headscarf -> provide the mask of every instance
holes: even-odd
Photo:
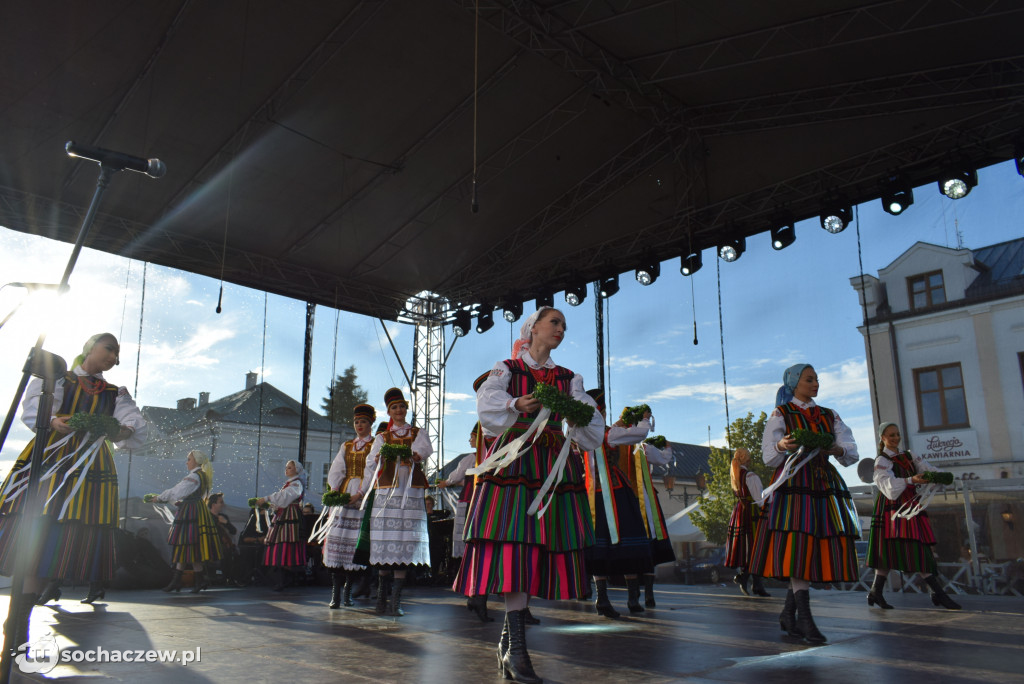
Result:
[[[117,342],[117,337],[111,333],[99,333],[89,338],[83,346],[83,352],[74,359],[71,367],[72,369],[81,365],[85,359],[91,352],[99,340],[109,337]],[[118,355],[116,363],[119,364],[119,353]]]
[[[899,426],[893,422],[884,422],[879,426],[878,433],[879,444],[878,449],[880,455],[883,451],[884,447],[884,442],[882,439],[882,435],[887,428],[891,426]]]
[[[213,474],[213,467],[208,455],[204,452],[200,450],[192,450],[190,453],[193,457],[196,463],[205,475],[205,490],[201,492],[201,497],[206,499],[212,486]]]
[[[289,462],[293,463],[295,467],[296,471],[296,477],[301,481],[304,490],[307,485],[307,475],[305,470],[302,464],[296,459],[289,459],[288,463]]]
[[[778,389],[775,404],[778,406],[788,403],[794,399],[794,391],[797,386],[802,373],[806,368],[811,367],[810,364],[802,363],[798,363],[786,369],[783,379],[783,385]]]
[[[745,463],[749,463],[751,458],[748,450],[741,448],[736,450],[730,464],[730,482],[732,490],[738,494],[740,490],[741,478],[741,468]]]
[[[554,308],[550,306],[542,306],[529,316],[522,325],[519,338],[513,342],[511,358],[516,359],[521,358],[529,349],[532,338],[532,328],[540,318],[546,310],[550,310]]]

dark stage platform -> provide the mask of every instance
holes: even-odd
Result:
[[[1024,682],[1024,599],[957,595],[965,610],[952,612],[932,607],[927,595],[886,593],[896,610],[868,609],[863,592],[812,591],[812,607],[819,627],[831,639],[828,645],[813,648],[780,635],[777,619],[784,593],[776,587],[771,599],[744,598],[733,587],[658,585],[658,606],[637,617],[614,621],[596,616],[590,603],[536,601],[531,608],[543,624],[529,628],[528,640],[536,671],[550,683],[715,682],[878,684],[889,682]],[[379,618],[364,598],[355,608],[328,610],[329,587],[301,587],[277,594],[263,587],[165,595],[158,591],[109,591],[105,600],[92,608],[75,600],[85,589],[65,591],[66,600],[33,610],[32,641],[52,632],[60,649],[148,650],[200,651],[197,663],[60,663],[46,674],[25,675],[15,666],[14,682],[92,682],[108,680],[150,684],[200,682],[222,684],[262,682],[309,684],[320,682],[431,683],[500,682],[494,655],[502,618],[499,600],[490,603],[495,622],[483,625],[466,609],[464,600],[440,587],[412,587],[405,593],[405,618]],[[624,611],[625,590],[612,590],[613,603]]]

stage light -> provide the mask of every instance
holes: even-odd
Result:
[[[682,259],[680,271],[682,275],[689,276],[699,271],[702,266],[702,255],[700,251],[696,251],[683,258]]]
[[[469,310],[461,309],[456,312],[453,323],[453,332],[457,338],[467,335],[470,329],[472,322],[472,316]]]
[[[821,213],[820,218],[821,227],[828,232],[835,234],[842,232],[852,222],[852,211],[851,206],[838,202],[829,206]]]
[[[554,299],[553,294],[545,294],[537,297],[536,302],[537,308],[539,309],[546,306],[549,307],[553,307]]]
[[[913,204],[914,200],[912,189],[906,181],[897,176],[889,179],[885,184],[881,198],[884,211],[894,216],[899,215],[904,212],[907,208]]]
[[[586,283],[582,283],[568,288],[565,291],[564,297],[566,302],[571,306],[578,306],[586,299]]]
[[[740,258],[745,249],[745,238],[739,237],[729,240],[719,245],[718,250],[719,257],[726,262],[733,262]]]
[[[977,183],[977,176],[976,169],[960,166],[950,166],[940,177],[938,181],[938,185],[941,192],[950,199],[959,199],[965,197]]]
[[[494,323],[493,318],[493,309],[489,306],[482,307],[478,315],[477,322],[476,332],[481,334],[486,332],[493,327]]]
[[[772,249],[776,250],[781,250],[789,246],[795,241],[795,226],[790,222],[788,225],[783,225],[778,227],[772,228],[770,232]]]
[[[523,310],[523,306],[521,302],[517,303],[512,303],[508,304],[504,307],[503,316],[504,320],[510,323],[514,323],[521,317]]]
[[[635,272],[635,279],[642,285],[647,286],[652,284],[656,281],[660,274],[660,263],[652,258],[646,258],[644,264],[637,268]]]
[[[1017,141],[1014,146],[1014,160],[1016,169],[1019,175],[1024,176],[1024,141]]]
[[[601,298],[609,298],[618,292],[620,288],[619,276],[616,274],[608,278],[602,279],[599,284],[599,294]]]

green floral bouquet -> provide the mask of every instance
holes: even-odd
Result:
[[[649,444],[659,449],[665,449],[667,445],[667,439],[662,435],[657,435],[648,438],[644,440],[644,443]]]
[[[920,473],[927,483],[931,484],[952,485],[954,480],[954,476],[951,472],[933,471],[924,471],[926,472]]]
[[[251,508],[256,508],[258,504],[258,497],[250,497],[248,500],[248,506]],[[269,504],[265,502],[261,505],[259,505],[260,510],[264,510],[269,508]]]
[[[121,426],[115,417],[102,414],[94,414],[79,412],[74,414],[68,419],[67,423],[75,432],[88,433],[95,437],[104,436],[109,439],[114,439],[120,432]]]
[[[593,418],[595,408],[589,404],[576,400],[560,391],[553,386],[543,383],[536,383],[532,393],[534,398],[541,402],[543,406],[549,409],[552,413],[560,416],[574,426],[584,426],[589,424]]]
[[[834,441],[834,437],[827,433],[818,433],[803,428],[799,428],[792,431],[789,436],[792,439],[800,446],[810,449],[818,448],[825,449],[831,447]]]
[[[380,450],[380,458],[387,462],[391,463],[399,461],[410,462],[413,457],[410,446],[406,445],[399,445],[384,443]]]
[[[627,426],[633,426],[638,424],[644,419],[644,414],[650,411],[649,405],[644,404],[633,407],[625,407],[620,415],[620,419],[623,424]]]
[[[322,499],[322,504],[326,507],[330,507],[343,506],[349,503],[351,499],[351,495],[347,492],[342,492],[328,491],[323,494]]]
[[[143,496],[143,503],[150,503],[154,501],[158,496],[157,494],[153,493],[148,493]]]

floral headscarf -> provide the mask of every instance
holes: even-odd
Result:
[[[550,306],[542,306],[529,316],[522,325],[519,338],[513,344],[511,358],[516,359],[520,358],[529,351],[529,347],[532,340],[532,328],[546,311],[555,308]]]

